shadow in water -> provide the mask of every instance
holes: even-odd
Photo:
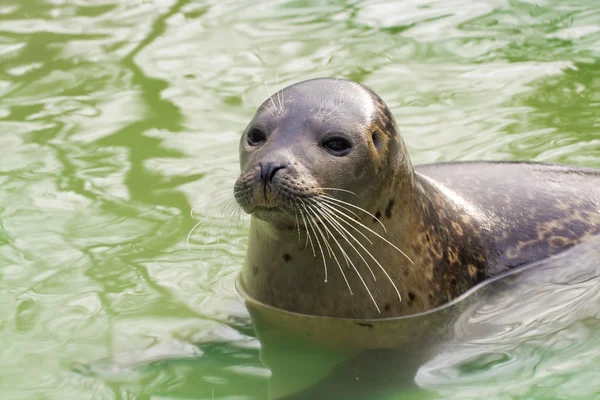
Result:
[[[523,375],[533,376],[540,362],[540,354],[551,355],[554,347],[569,330],[577,330],[582,321],[600,319],[600,236],[558,255],[481,284],[451,303],[429,312],[401,318],[374,320],[358,320],[315,317],[290,313],[275,309],[246,298],[246,302],[261,343],[261,360],[272,372],[269,384],[269,399],[383,399],[399,392],[416,395],[420,399],[438,396],[451,385],[458,395],[455,385],[476,383],[491,379],[512,379],[515,374],[522,384],[528,384]],[[532,370],[523,371],[524,365]]]

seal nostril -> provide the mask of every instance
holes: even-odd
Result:
[[[285,166],[283,165],[275,165],[270,169],[269,178],[269,182],[273,182],[272,181],[278,171],[285,168]]]
[[[260,168],[260,172],[259,179],[263,184],[271,183],[279,170],[286,168],[286,165],[284,164],[273,162],[260,162],[259,164]]]

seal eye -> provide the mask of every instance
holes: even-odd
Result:
[[[341,157],[349,154],[352,148],[352,145],[350,141],[342,137],[332,137],[325,140],[322,145],[330,154]]]
[[[252,128],[254,129],[251,129],[247,136],[247,141],[250,146],[257,146],[261,144],[266,140],[266,136],[264,132],[256,128]]]

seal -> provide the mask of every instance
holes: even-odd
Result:
[[[251,218],[247,256],[238,282],[246,295],[266,305],[299,314],[355,319],[387,318],[420,313],[447,303],[486,279],[559,253],[600,232],[600,170],[524,162],[463,162],[431,164],[413,167],[393,116],[381,98],[367,87],[351,81],[325,78],[305,81],[287,87],[266,100],[249,123],[240,140],[240,174],[233,189],[236,201]]]

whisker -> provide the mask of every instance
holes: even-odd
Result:
[[[298,240],[299,244],[301,242],[300,231],[300,227],[296,208],[293,207],[292,202],[291,200],[290,202],[290,208],[292,208],[294,210],[295,224],[297,228],[298,236]]]
[[[191,243],[192,235],[197,232],[199,227],[205,226],[212,221],[219,221],[219,224],[224,223],[229,229],[235,229],[240,227],[242,220],[242,209],[237,203],[235,199],[235,191],[233,194],[228,187],[226,191],[216,190],[211,197],[214,199],[209,202],[213,205],[208,208],[208,215],[204,215],[192,228],[186,237],[186,243],[188,250],[191,250]],[[218,246],[224,239],[225,235],[220,235],[216,244],[210,244],[213,248],[213,253],[216,252]],[[203,261],[205,251],[208,246],[207,240],[204,240],[200,257]],[[194,218],[197,206],[193,206],[189,214]]]
[[[309,225],[315,236],[316,241],[322,256],[324,268],[324,276],[325,274],[324,282],[327,283],[328,281],[328,273],[327,264],[324,251],[323,250],[323,246],[321,246],[321,243],[314,226],[313,222],[309,218],[308,221]],[[307,221],[305,218],[304,213],[301,208],[300,210],[301,214],[306,227],[306,223]],[[301,198],[300,201],[302,204],[304,207],[304,203]],[[314,246],[313,248],[313,253],[314,251]],[[324,236],[323,239],[325,241]],[[308,233],[308,228],[307,231]]]
[[[337,188],[320,188],[323,190],[328,190],[339,191],[349,193],[353,195],[358,197],[358,195],[354,192],[349,190]]]
[[[280,115],[279,111],[273,99],[273,96],[271,95],[269,95],[269,93],[271,93],[268,87],[267,81],[265,81],[264,83],[268,94],[269,96],[270,101],[271,101],[274,108],[278,115]]]
[[[317,112],[317,117],[319,117],[321,116],[321,112],[323,108],[325,105],[325,98],[324,100],[322,93],[320,96],[320,106]]]
[[[234,198],[230,198],[232,199],[228,199],[228,203],[224,204],[221,209],[216,215],[222,219],[225,218],[231,223],[233,219],[238,219],[236,226],[239,226],[242,210],[240,206],[237,203]]]
[[[336,212],[360,226],[367,230],[371,233],[375,235],[382,240],[391,246],[399,252],[410,262],[414,265],[414,263],[410,257],[404,252],[395,245],[385,238],[361,222],[357,221],[335,209],[335,207],[331,206],[331,209],[335,212]],[[351,226],[353,225],[348,224]],[[352,227],[355,229],[357,228]]]
[[[281,90],[277,92],[278,100],[280,104],[280,109],[281,107],[280,113],[283,113],[284,111],[283,95],[283,91]],[[276,75],[276,85],[278,88],[278,75],[279,77],[280,68],[278,68]]]
[[[374,297],[360,273],[353,262],[349,257],[339,242],[331,232],[330,235],[334,241],[337,245],[340,251],[345,258],[347,262],[351,265],[353,269],[356,273],[370,297],[374,304],[378,312],[381,313],[381,312]],[[322,217],[325,217],[324,214],[317,209],[313,208],[313,211],[319,212]],[[323,226],[328,232],[329,230],[326,224],[323,224]],[[322,220],[323,222],[327,222],[326,220]],[[335,229],[333,225],[331,227]]]
[[[270,114],[274,117],[276,116],[271,109],[267,107],[264,104],[260,106],[271,113]]]
[[[331,247],[329,243],[328,243],[325,235],[321,230],[318,223],[315,221],[314,216],[310,213],[306,203],[301,199],[299,199],[305,212],[306,212],[306,216],[307,220],[311,223],[314,228],[313,229],[317,228],[316,229],[322,237],[325,248],[327,251],[329,258],[333,258],[332,248]],[[318,237],[315,232],[315,236],[318,240]]]
[[[327,264],[325,260],[325,255],[318,236],[317,235],[312,222],[309,221],[311,225],[311,230],[312,228],[314,235],[315,233],[315,240],[316,240],[320,250],[323,259],[324,265],[324,283],[328,283],[328,271]]]
[[[296,202],[296,205],[298,208],[300,212],[305,228],[307,236],[307,241],[309,241],[312,249],[313,255],[313,257],[316,257],[316,253],[314,245],[312,239],[310,235],[310,231],[308,229],[307,223],[303,213],[301,209],[298,206]],[[307,247],[308,242],[305,245],[305,250]]]
[[[389,274],[385,269],[373,255],[358,241],[354,238],[356,242],[375,262],[379,267],[382,272],[383,272],[394,288],[398,296],[400,301],[402,301],[401,295],[396,285],[393,281]],[[339,220],[355,230],[359,233],[359,230],[348,222],[343,219],[339,219]],[[332,207],[329,208],[334,212],[338,210],[336,210]],[[327,207],[327,205],[323,205]],[[352,220],[355,222],[357,221]]]
[[[338,199],[329,195],[323,194],[325,195],[319,195],[318,197],[323,200],[337,202],[351,207],[361,211],[365,213],[370,216],[380,224],[387,234],[387,230],[383,223],[376,216],[364,209],[351,203]]]
[[[362,93],[351,99],[347,98],[343,100],[340,100],[339,104],[338,104],[336,108],[334,99],[334,106],[330,111],[328,114],[323,116],[322,121],[324,121],[338,109],[348,102],[349,100],[356,101],[363,95]],[[342,86],[340,84],[340,92]]]
[[[349,102],[350,100],[353,102],[361,101],[358,99],[360,99],[366,95],[366,93],[359,93],[352,99],[347,98],[343,101],[340,101],[340,104],[336,107],[331,110],[328,114],[323,117],[323,121],[324,121],[334,112],[345,104]],[[340,86],[340,92],[341,90],[341,84]]]
[[[307,204],[301,200],[303,208],[305,209],[307,217],[312,221],[312,226],[314,226],[321,236],[324,244],[328,252],[330,258],[333,257],[336,262],[348,288],[351,295],[354,294],[352,290],[348,280],[335,254],[320,227],[318,223],[314,220],[314,216],[309,213]],[[327,274],[326,276],[326,283],[327,281]],[[327,270],[325,267],[325,273]]]
[[[334,205],[339,208],[344,210],[351,214],[358,219],[362,221],[362,218],[356,213],[351,209],[347,207],[344,205],[332,202],[331,202],[327,204],[329,204]],[[316,196],[321,200],[323,200],[324,199],[319,196]]]
[[[325,209],[321,208],[322,214],[329,219],[330,223],[335,224],[339,228],[338,231],[342,236],[355,251],[367,267],[375,281],[377,280],[375,275],[372,269],[369,264],[355,246],[348,240],[347,236],[350,236],[354,241],[358,242],[355,236],[339,223],[334,217],[330,211]],[[344,234],[341,233],[339,229],[342,229],[344,232]],[[323,207],[319,204],[315,203],[316,206]],[[364,237],[372,244],[366,236]],[[369,251],[365,249],[366,253]]]
[[[291,207],[294,211],[295,218],[296,220],[296,224],[298,231],[298,240],[301,244],[300,226],[298,219],[297,211],[298,207],[297,202],[294,198],[293,200],[293,205],[291,200],[290,202],[291,206]],[[307,233],[306,237],[307,236],[305,240],[305,245],[304,250],[306,250],[309,242],[310,237]],[[314,247],[313,249],[313,256],[314,254]],[[305,222],[305,226],[306,228],[306,224]],[[311,245],[312,247],[312,242]]]
[[[191,236],[195,230],[197,228],[205,222],[203,221],[198,221],[193,227],[188,234],[186,238],[186,243],[189,251],[190,249],[191,251],[190,240]]]

